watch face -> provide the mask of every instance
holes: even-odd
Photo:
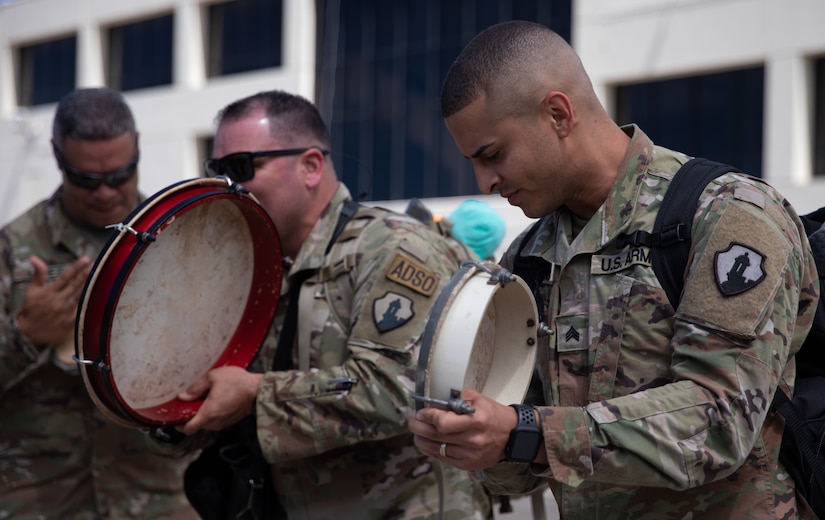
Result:
[[[541,432],[537,431],[518,431],[508,446],[510,449],[507,455],[507,459],[512,462],[532,462],[535,458],[538,452],[542,436]]]

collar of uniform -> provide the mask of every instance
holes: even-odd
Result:
[[[294,260],[286,276],[291,277],[296,273],[308,269],[318,269],[323,266],[326,247],[331,239],[343,207],[344,202],[351,199],[350,191],[343,184],[339,183],[337,190],[306,238]]]
[[[634,209],[637,204],[643,176],[645,175],[653,161],[655,146],[651,139],[636,125],[628,125],[621,128],[631,139],[623,162],[619,169],[617,177],[605,201],[575,239],[577,251],[596,251],[615,238],[626,226],[634,214]]]

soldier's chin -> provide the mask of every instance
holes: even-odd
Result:
[[[86,225],[96,228],[104,228],[109,225],[121,223],[126,219],[130,212],[125,210],[121,207],[105,210],[97,210],[90,214]]]

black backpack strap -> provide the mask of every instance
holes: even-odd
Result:
[[[525,281],[532,291],[540,319],[544,318],[544,303],[539,291],[540,286],[547,276],[551,267],[550,263],[538,256],[523,256],[522,253],[527,244],[535,234],[543,219],[539,219],[533,223],[524,236],[520,244],[513,261],[512,272],[517,275]]]
[[[673,307],[677,309],[684,283],[684,278],[691,242],[692,223],[700,195],[712,180],[726,173],[739,170],[728,165],[701,158],[694,158],[687,162],[678,170],[665,194],[662,205],[654,225],[653,234],[659,237],[660,244],[651,251],[651,260],[654,272],[661,283]]]
[[[297,326],[298,300],[301,285],[317,271],[312,269],[307,269],[296,274],[289,292],[289,300],[286,314],[273,362],[272,370],[286,370],[290,368],[292,363],[292,349]],[[325,255],[329,253],[332,247],[348,223],[357,212],[360,206],[356,201],[347,200],[343,207],[332,236],[325,250]]]
[[[694,158],[682,165],[673,178],[665,194],[652,231],[637,230],[629,234],[620,235],[617,239],[617,246],[633,245],[650,247],[652,267],[674,309],[678,307],[679,301],[684,284],[684,278],[691,242],[692,223],[700,195],[712,180],[728,172],[742,172],[732,166],[701,158]]]

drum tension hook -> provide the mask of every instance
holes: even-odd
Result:
[[[475,409],[465,400],[460,397],[460,392],[455,389],[450,389],[450,399],[445,401],[418,394],[411,394],[414,400],[430,404],[432,407],[453,412],[460,415],[474,413]]]
[[[235,183],[229,186],[229,192],[235,195],[241,194],[239,195],[247,195],[251,192],[250,191],[242,185],[237,183]]]
[[[125,232],[129,232],[135,235],[138,240],[143,243],[149,242],[153,242],[156,240],[156,236],[148,232],[138,232],[133,228],[123,223],[119,223],[106,226],[106,229],[114,228],[121,233]]]
[[[515,280],[515,275],[503,267],[491,268],[483,263],[472,260],[465,260],[460,265],[461,268],[468,267],[473,267],[485,272],[491,276],[487,283],[490,285],[501,284],[503,288],[506,284]]]
[[[222,180],[226,182],[229,189],[230,193],[235,194],[240,194],[245,195],[250,193],[249,190],[242,185],[238,183],[233,182],[228,176],[219,175],[214,178]]]
[[[95,361],[93,360],[83,359],[79,358],[76,354],[72,354],[72,358],[77,364],[81,365],[85,365],[98,370],[104,371],[108,371],[109,369],[108,365],[101,359]]]

